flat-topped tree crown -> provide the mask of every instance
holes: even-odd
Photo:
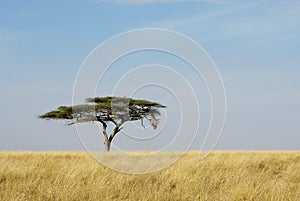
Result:
[[[121,130],[124,123],[128,121],[132,121],[141,120],[141,124],[143,125],[143,120],[146,119],[150,121],[153,128],[155,129],[157,128],[160,114],[159,109],[167,107],[158,103],[145,100],[134,99],[125,97],[116,97],[108,96],[104,97],[86,98],[86,104],[77,105],[73,106],[61,106],[54,110],[53,110],[38,117],[42,119],[67,120],[69,125],[82,122],[91,122],[96,121],[101,123],[103,127],[103,134],[105,138],[106,151],[110,151],[110,144],[115,135]],[[111,135],[109,137],[106,131],[108,121],[109,122],[113,123],[115,127]]]
[[[113,102],[118,103],[116,102],[121,102],[126,103],[131,106],[136,105],[134,106],[147,107],[159,107],[164,108],[167,106],[164,106],[158,103],[145,100],[128,98],[126,97],[116,97],[109,96],[105,97],[102,97],[88,98],[87,97],[86,102],[91,103],[101,104],[105,103],[109,103],[109,104]]]

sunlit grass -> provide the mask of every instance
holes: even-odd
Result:
[[[62,152],[27,153],[23,152],[0,152],[0,200],[101,200],[147,200],[151,201],[160,200],[182,200],[186,201],[193,200],[264,200],[300,201],[300,152],[279,151],[275,152],[224,152],[218,151],[212,153],[205,160],[199,161],[199,152],[188,152],[179,160],[169,167],[155,173],[136,175],[132,175],[114,171],[100,164],[88,153]],[[175,153],[169,153],[165,155],[173,158]],[[117,156],[118,152],[112,154]]]

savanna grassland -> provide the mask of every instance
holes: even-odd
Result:
[[[219,151],[211,153],[205,160],[199,160],[199,152],[186,152],[181,159],[169,167],[158,172],[138,175],[131,175],[115,171],[103,166],[87,153],[77,152],[0,152],[0,200],[32,200],[36,201],[59,200],[77,201],[90,200],[143,200],[154,201],[181,200],[185,201],[202,200],[257,200],[266,201],[270,200],[291,201],[300,201],[300,151],[232,152],[224,152]]]

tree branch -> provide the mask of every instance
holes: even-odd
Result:
[[[119,133],[123,128],[124,127],[119,127],[123,124],[120,123],[118,124],[117,125],[112,132],[112,133],[109,138],[110,143],[118,132]]]
[[[141,118],[141,124],[145,130],[144,122],[143,124],[143,118]]]
[[[107,114],[107,119],[115,124],[116,127],[117,125],[116,121],[109,116],[109,114]]]
[[[107,123],[106,125],[105,121],[103,121],[99,115],[96,115],[97,120],[101,123],[102,123],[103,127],[107,128]]]

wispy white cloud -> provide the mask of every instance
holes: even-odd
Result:
[[[296,38],[299,33],[298,29],[296,25],[300,23],[295,15],[286,15],[286,14],[292,6],[283,8],[278,5],[271,6],[266,8],[264,13],[260,13],[252,14],[261,9],[260,5],[255,2],[248,2],[227,6],[219,6],[209,12],[203,13],[198,13],[187,17],[175,18],[153,21],[150,25],[152,26],[170,29],[187,31],[190,35],[201,36],[202,40],[207,42],[212,41],[222,41],[226,40],[237,39],[234,44],[238,43],[237,41],[244,44],[249,43],[253,43],[253,41],[270,44],[272,42],[277,42],[289,40]],[[232,18],[233,15],[239,15],[243,13],[248,13],[247,15],[243,15],[239,18]],[[297,13],[297,6],[296,4],[291,8],[294,8],[293,13]],[[226,23],[222,23],[223,19],[227,19]],[[248,15],[251,11],[252,15]],[[196,30],[195,27],[199,27]]]
[[[225,3],[232,2],[232,0],[97,0],[95,1],[100,3],[109,2],[117,4],[145,4],[162,3],[171,3],[188,2],[201,2],[212,3],[221,4]]]
[[[213,19],[213,18],[222,16],[227,14],[231,12],[230,10],[225,10],[227,11],[223,11],[205,14],[198,14],[191,16],[183,18],[177,18],[162,20],[155,22],[152,23],[152,26],[161,27],[170,29],[174,29],[182,26],[191,24],[199,22],[206,20]]]
[[[250,4],[241,4],[243,5],[234,6],[229,8],[217,10],[215,10],[212,12],[197,14],[191,16],[178,18],[174,18],[156,21],[149,25],[153,26],[171,29],[175,29],[181,27],[181,26],[190,25],[204,21],[211,20],[215,18],[219,18],[236,12],[240,12],[247,9],[254,5]]]

